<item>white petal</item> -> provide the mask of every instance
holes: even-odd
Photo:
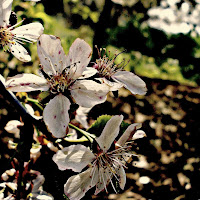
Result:
[[[106,101],[106,96],[109,91],[109,87],[104,84],[99,84],[91,80],[79,80],[74,83],[71,88],[71,94],[72,96],[75,100],[78,105],[89,108],[94,106],[94,105],[102,103]]]
[[[80,78],[79,76],[79,79],[83,79],[88,78],[96,74],[97,72],[97,70],[91,67],[86,67],[81,76]]]
[[[92,53],[92,49],[91,49],[90,45],[83,40],[79,38],[77,38],[73,43],[70,48],[67,57],[67,66],[71,66],[70,71],[70,77],[73,77],[73,79],[76,79],[80,77],[87,66],[88,65],[91,58]]]
[[[102,78],[102,81],[100,82],[103,82],[107,84],[110,88],[110,91],[116,91],[123,87],[124,85],[122,83],[116,82],[112,82],[106,79],[107,78]]]
[[[3,84],[4,86],[5,84],[5,79],[0,73],[0,80]]]
[[[119,176],[119,185],[122,190],[124,189],[126,181],[126,174],[124,169],[121,165],[117,171],[117,175]]]
[[[16,37],[19,38],[24,38],[34,42],[36,42],[40,35],[43,33],[44,29],[42,25],[43,24],[37,23],[39,22],[36,22],[32,23],[20,26],[11,31],[14,34],[16,34]]]
[[[30,62],[31,60],[31,58],[26,49],[20,44],[15,41],[14,41],[15,43],[13,44],[9,43],[8,45],[10,49],[10,52],[18,59],[23,62]]]
[[[39,173],[35,179],[33,181],[33,187],[31,192],[36,193],[34,192],[38,192],[40,186],[42,186],[45,180],[44,176]]]
[[[6,82],[6,88],[11,91],[16,92],[26,92],[40,90],[45,91],[49,89],[48,83],[47,83],[46,79],[43,78],[33,74],[19,74],[9,78]]]
[[[145,82],[140,78],[136,75],[131,72],[125,71],[121,71],[117,72],[111,77],[116,81],[124,84],[124,87],[128,89],[132,94],[137,94],[142,95],[146,94],[147,89],[146,86]]]
[[[76,172],[79,172],[90,163],[92,162],[95,157],[93,153],[86,147],[82,145],[71,145],[71,146],[64,148],[63,149],[58,151],[53,157],[53,161],[57,164],[58,168],[61,170],[71,169]]]
[[[38,190],[37,192],[30,192],[32,193],[32,197],[30,197],[30,200],[54,200],[54,197],[46,192],[42,190]]]
[[[72,140],[77,140],[78,139],[78,135],[75,129],[69,128],[68,132],[67,137],[64,138],[65,141],[65,139]]]
[[[123,134],[119,139],[116,144],[116,145],[123,146],[127,141],[132,139],[133,134],[135,133],[137,129],[141,127],[141,124],[139,123],[136,123],[132,124],[127,128]]]
[[[98,177],[98,181],[96,185],[96,189],[94,194],[96,195],[100,192],[107,188],[107,186],[112,178],[113,176],[113,175],[109,167],[104,167],[106,168],[100,168],[99,171]]]
[[[9,24],[9,20],[11,12],[12,4],[13,0],[1,0],[0,11],[0,26],[8,26]]]
[[[67,196],[70,200],[78,200],[82,198],[88,190],[96,185],[96,184],[98,180],[98,169],[96,169],[95,173],[93,173],[95,169],[94,168],[90,168],[85,171],[77,175],[70,177],[64,186],[64,191]]]
[[[35,112],[32,107],[28,104],[26,104],[24,105],[27,110],[27,111],[33,118],[38,119],[42,119],[42,116],[38,116],[34,115],[34,111]]]
[[[57,95],[48,103],[43,112],[43,118],[45,123],[48,127],[53,136],[57,138],[61,138],[65,136],[66,136],[66,131],[68,126],[69,120],[69,116],[68,111],[70,107],[70,102],[68,98],[61,94],[60,94],[58,95]]]
[[[105,152],[109,149],[111,145],[119,133],[120,124],[121,124],[123,120],[123,116],[121,115],[115,115],[117,116],[113,116],[106,124],[106,125],[103,130],[100,136],[96,138],[96,140],[102,150]]]
[[[37,45],[37,50],[39,58],[44,70],[47,74],[56,74],[56,72],[60,73],[67,67],[66,60],[66,56],[64,51],[61,45],[61,42],[59,38],[55,36],[51,35],[42,34],[39,38]]]
[[[76,114],[75,118],[78,122],[82,124],[84,128],[88,129],[89,127],[87,120],[87,115],[92,108],[91,106],[91,108],[87,108],[79,106],[80,107],[76,110]]]
[[[7,132],[12,133],[18,135],[19,135],[20,131],[18,127],[18,126],[22,126],[23,124],[23,123],[17,120],[12,120],[8,122],[4,128]]]
[[[141,130],[137,130],[135,134],[133,135],[132,140],[134,140],[142,138],[147,136],[145,132]]]

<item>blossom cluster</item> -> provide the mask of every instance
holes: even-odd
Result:
[[[23,42],[37,42],[37,52],[40,62],[39,71],[38,75],[26,73],[18,74],[3,81],[6,89],[11,92],[25,92],[40,91],[39,97],[44,106],[42,117],[47,128],[53,137],[61,140],[69,134],[70,117],[72,105],[76,104],[80,107],[77,111],[77,120],[81,122],[86,129],[90,126],[86,123],[86,115],[94,106],[106,102],[108,92],[115,92],[124,87],[134,95],[145,95],[147,90],[145,82],[139,77],[133,73],[125,70],[126,61],[116,64],[117,53],[112,56],[108,55],[105,49],[98,50],[99,56],[94,62],[91,62],[92,53],[92,49],[88,43],[82,39],[78,38],[70,46],[68,54],[66,56],[59,37],[52,35],[43,34],[44,29],[42,23],[36,22],[19,26],[23,21],[11,25],[9,20],[11,15],[12,0],[2,0],[0,6],[0,43],[4,51],[8,51],[21,61],[25,62],[29,62],[31,58],[26,49],[22,46]],[[142,131],[138,129],[142,126],[137,123],[130,124],[122,135],[120,132],[120,126],[123,120],[123,115],[116,115],[107,120],[101,132],[99,129],[99,136],[97,137],[86,130],[82,130],[77,127],[74,128],[85,136],[83,137],[88,140],[93,144],[93,148],[89,148],[81,144],[72,145],[65,147],[61,146],[60,150],[50,147],[56,152],[52,158],[60,170],[72,170],[79,173],[70,177],[64,186],[64,192],[67,197],[72,200],[76,200],[81,199],[90,188],[96,186],[95,195],[106,189],[110,182],[115,192],[117,192],[116,186],[111,179],[117,180],[121,189],[124,189],[126,181],[125,171],[127,159],[134,155],[131,148],[135,139],[141,138],[147,135]],[[19,137],[19,127],[24,125],[16,121],[7,125],[6,130],[15,133],[17,132]],[[39,187],[33,187],[32,193],[37,197]],[[41,119],[30,113],[37,120]],[[41,195],[46,195],[43,190]]]

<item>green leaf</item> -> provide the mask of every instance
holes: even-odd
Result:
[[[41,103],[45,103],[49,101],[51,97],[51,92],[49,91],[43,91],[45,92],[41,92],[38,97],[38,101]]]
[[[100,116],[99,116],[95,122],[87,129],[87,133],[88,132],[97,136],[99,136],[103,130],[106,124],[111,118],[113,116],[109,115],[102,115]]]
[[[96,121],[87,129],[87,133],[88,132],[91,134],[93,134],[97,136],[97,137],[100,136],[100,135],[102,132],[106,124],[111,118],[113,116],[109,115],[103,115],[99,117],[98,117]],[[127,122],[122,121],[120,130],[120,134],[119,134],[120,136],[123,132],[124,134],[124,132],[130,124],[126,123]]]
[[[120,131],[121,134],[118,135],[120,135],[125,132],[125,130],[129,127],[127,126],[131,125],[126,122],[122,121]]]

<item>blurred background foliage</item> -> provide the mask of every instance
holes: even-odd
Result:
[[[97,52],[94,46],[102,47],[106,47],[108,51],[111,51],[111,55],[126,50],[126,52],[118,56],[117,62],[121,62],[123,58],[130,60],[125,69],[132,71],[141,76],[170,80],[174,80],[187,85],[195,86],[200,82],[199,65],[200,49],[199,51],[200,39],[199,34],[194,30],[184,31],[178,30],[180,26],[176,24],[173,26],[175,31],[169,32],[170,28],[162,29],[158,26],[152,25],[159,19],[163,20],[166,24],[171,25],[176,21],[174,16],[178,15],[177,21],[183,23],[184,16],[188,18],[194,10],[197,17],[199,12],[199,0],[186,1],[180,0],[148,0],[128,0],[105,0],[57,0],[56,2],[52,0],[43,0],[39,2],[27,2],[19,0],[14,0],[13,5],[13,9],[16,13],[19,21],[26,18],[23,24],[38,21],[42,23],[45,29],[44,33],[55,35],[61,38],[62,44],[66,53],[74,40],[78,37],[85,39],[93,48],[93,61],[98,57]],[[36,44],[26,44],[27,48],[31,52],[32,62],[27,63],[23,63],[19,61],[11,55],[1,49],[0,56],[0,71],[5,77],[24,72],[32,73],[37,73],[39,63]],[[184,23],[198,29],[198,22],[190,20]],[[158,16],[159,11],[158,8],[163,9],[159,12],[164,15]],[[188,13],[182,8],[189,7]],[[171,22],[169,15],[174,18]],[[160,26],[163,26],[160,20]]]

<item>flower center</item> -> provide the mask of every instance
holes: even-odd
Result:
[[[131,151],[131,145],[126,144],[123,146],[119,146],[115,149],[111,151],[107,152],[103,152],[100,148],[97,148],[96,158],[93,162],[90,167],[94,168],[93,169],[90,176],[91,180],[91,185],[94,178],[95,173],[97,172],[96,170],[98,169],[98,180],[99,178],[98,184],[103,184],[104,189],[107,191],[107,186],[109,182],[111,183],[114,190],[117,193],[115,186],[112,181],[112,178],[115,177],[115,178],[120,184],[121,180],[119,179],[123,178],[119,171],[121,166],[122,167],[127,168],[126,165],[126,160],[128,156],[129,158],[134,155]]]
[[[99,59],[96,59],[96,61],[94,65],[92,66],[96,69],[97,69],[100,76],[103,77],[110,79],[110,77],[118,71],[119,71],[123,70],[125,66],[129,63],[129,60],[127,63],[124,58],[119,64],[114,64],[115,60],[119,54],[123,53],[114,54],[113,56],[110,56],[110,50],[108,53],[108,57],[106,54],[106,49],[104,48],[103,50],[104,52],[102,57],[101,58],[102,50],[101,48],[100,51],[97,47],[98,55],[99,55]]]
[[[112,58],[111,60],[106,56],[105,55],[101,58],[97,59],[95,65],[93,67],[98,70],[100,76],[109,78],[115,73],[116,69],[117,66],[114,64],[114,60]]]
[[[63,93],[69,86],[72,82],[71,79],[68,78],[67,74],[65,74],[61,73],[63,74],[54,75],[49,78],[47,78],[48,83],[49,81],[50,86],[50,90],[53,94],[60,93],[60,92]]]
[[[14,35],[15,34],[12,34],[10,30],[6,27],[0,27],[0,43],[3,47],[9,44],[10,43],[14,44],[15,42],[13,41]]]
[[[109,152],[103,153],[105,152],[101,152],[97,154],[96,155],[96,159],[93,164],[93,165],[97,165],[99,169],[107,170],[108,173],[112,175],[109,176],[113,176],[117,177],[117,170],[118,170],[120,166],[126,167],[125,165],[126,163],[124,159],[124,156],[130,155],[129,150],[130,152],[130,146],[124,146]]]

